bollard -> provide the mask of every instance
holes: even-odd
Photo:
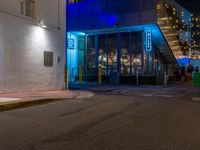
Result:
[[[101,85],[102,83],[102,66],[100,64],[98,67],[98,84]]]
[[[68,73],[68,68],[65,68],[65,79],[66,89],[68,92],[69,86]]]
[[[83,72],[82,65],[79,65],[79,82],[82,83],[83,81]]]
[[[139,84],[139,78],[138,73],[138,69],[137,67],[136,75],[136,79],[137,87]]]
[[[168,76],[165,70],[164,75],[164,86],[167,86]]]

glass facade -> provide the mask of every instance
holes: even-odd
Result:
[[[153,74],[153,61],[154,53],[152,48],[151,52],[146,52],[145,47],[144,39],[145,31],[141,30],[142,31],[122,32],[115,33],[97,34],[90,34],[83,36],[76,36],[78,37],[73,39],[77,40],[78,46],[77,67],[72,67],[77,69],[80,63],[83,67],[85,79],[89,79],[96,80],[98,73],[98,66],[101,66],[102,70],[102,75],[107,77],[113,74],[111,73],[116,73],[120,76],[136,76],[138,72],[140,75],[144,75]],[[76,54],[74,48],[73,52],[75,53],[74,57]],[[75,60],[71,57],[69,56],[70,59]],[[73,51],[69,49],[70,52]],[[73,71],[73,75],[74,73],[76,71]]]
[[[130,48],[131,50],[130,43],[130,33],[121,33],[120,37],[121,39],[121,59],[120,57],[121,65],[121,75],[125,75],[124,76],[132,74],[131,73],[131,52]]]
[[[102,69],[102,73],[103,75],[107,75],[107,65],[108,61],[107,48],[106,44],[107,42],[107,35],[99,35],[98,38],[98,61],[100,66],[101,64]]]
[[[69,4],[73,3],[82,2],[84,0],[68,0],[68,2]]]
[[[82,0],[81,3],[75,3],[80,1],[78,0],[70,0],[71,3],[66,7],[68,11],[67,16],[68,21],[67,26],[68,33],[71,32],[78,35],[84,35],[84,49],[79,52],[80,54],[78,59],[85,58],[82,62],[84,69],[84,76],[96,81],[98,76],[98,67],[101,66],[102,70],[103,80],[112,82],[116,80],[125,81],[128,83],[135,80],[138,73],[143,83],[151,81],[154,82],[158,76],[163,76],[164,72],[168,73],[168,66],[172,66],[171,70],[178,65],[176,59],[182,56],[180,49],[180,45],[178,41],[173,26],[170,22],[170,14],[167,13],[167,9],[169,5],[178,6],[173,4],[165,4],[169,2],[146,0],[142,1],[138,0],[127,0],[126,2],[118,0]],[[113,76],[113,79],[109,78]]]
[[[88,75],[97,75],[98,66],[101,65],[102,69],[102,75],[105,76],[109,76],[112,72],[116,72],[120,74],[118,75],[125,76],[129,76],[136,75],[136,73],[142,74],[144,73],[143,64],[144,66],[143,59],[144,48],[143,37],[144,31],[138,31],[136,32],[131,32],[113,33],[90,35],[86,36],[86,51],[85,55],[86,61],[85,59],[86,64],[85,64]]]
[[[87,49],[86,60],[87,58],[86,63],[86,68],[87,72],[90,72],[88,73],[93,74],[95,70],[96,66],[95,65],[95,55],[96,55],[95,51],[96,53],[95,48],[95,36],[88,36],[87,39]]]
[[[120,83],[128,83],[130,82],[134,84],[136,83],[136,79],[137,73],[143,83],[143,79],[145,78],[146,82],[150,81],[155,82],[155,76],[162,76],[164,71],[167,71],[168,65],[166,58],[154,44],[152,39],[149,41],[147,41],[147,33],[151,33],[151,30],[140,30],[136,31],[125,31],[113,33],[111,32],[105,32],[107,33],[100,32],[96,34],[92,32],[84,35],[80,32],[72,32],[68,34],[68,68],[72,70],[71,72],[73,79],[77,79],[74,77],[78,77],[78,69],[81,64],[83,68],[83,80],[88,81],[98,81],[98,66],[102,67],[103,82],[112,82],[112,77],[114,78],[117,74]],[[75,42],[74,44],[70,44],[70,40]],[[74,49],[71,49],[70,45],[73,45]],[[146,48],[150,45],[149,49]],[[74,64],[72,68],[72,64]]]
[[[134,32],[132,33],[131,34],[131,48],[132,52],[131,59],[131,73],[134,75],[136,75],[137,70],[139,73],[143,73],[143,66],[142,68],[143,62],[143,57],[142,59],[144,46],[143,39],[143,34],[145,33],[141,32]]]
[[[109,76],[111,72],[115,72],[119,71],[117,69],[117,54],[118,56],[117,49],[117,34],[109,34],[108,37],[108,74]]]

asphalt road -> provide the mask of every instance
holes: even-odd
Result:
[[[200,150],[200,102],[197,98],[200,94],[198,90],[188,90],[185,86],[176,88],[164,89],[159,88],[142,90],[122,90],[99,93],[93,97],[83,99],[79,98],[22,109],[0,112],[0,150]],[[195,101],[191,100],[196,97]]]

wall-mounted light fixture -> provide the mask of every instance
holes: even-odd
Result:
[[[43,19],[39,20],[39,21],[38,25],[43,28],[47,28],[47,24],[46,26],[44,19]]]

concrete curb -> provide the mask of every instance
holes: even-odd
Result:
[[[1,104],[0,107],[0,111],[12,110],[13,109],[24,108],[33,106],[40,105],[53,102],[65,100],[68,98],[60,98],[58,99],[40,99],[28,101],[25,101],[15,102],[7,104]]]
[[[29,100],[21,99],[23,100],[10,102],[8,103],[0,104],[0,112],[3,111],[15,109],[22,108],[30,107],[38,105],[44,105],[42,104],[52,103],[54,102],[66,100],[78,97],[80,94],[80,92],[76,92],[78,93],[74,94],[74,96],[62,98],[41,98]]]
[[[162,87],[167,88],[172,87],[183,83],[186,81],[180,81],[176,82],[176,83],[164,86]]]

